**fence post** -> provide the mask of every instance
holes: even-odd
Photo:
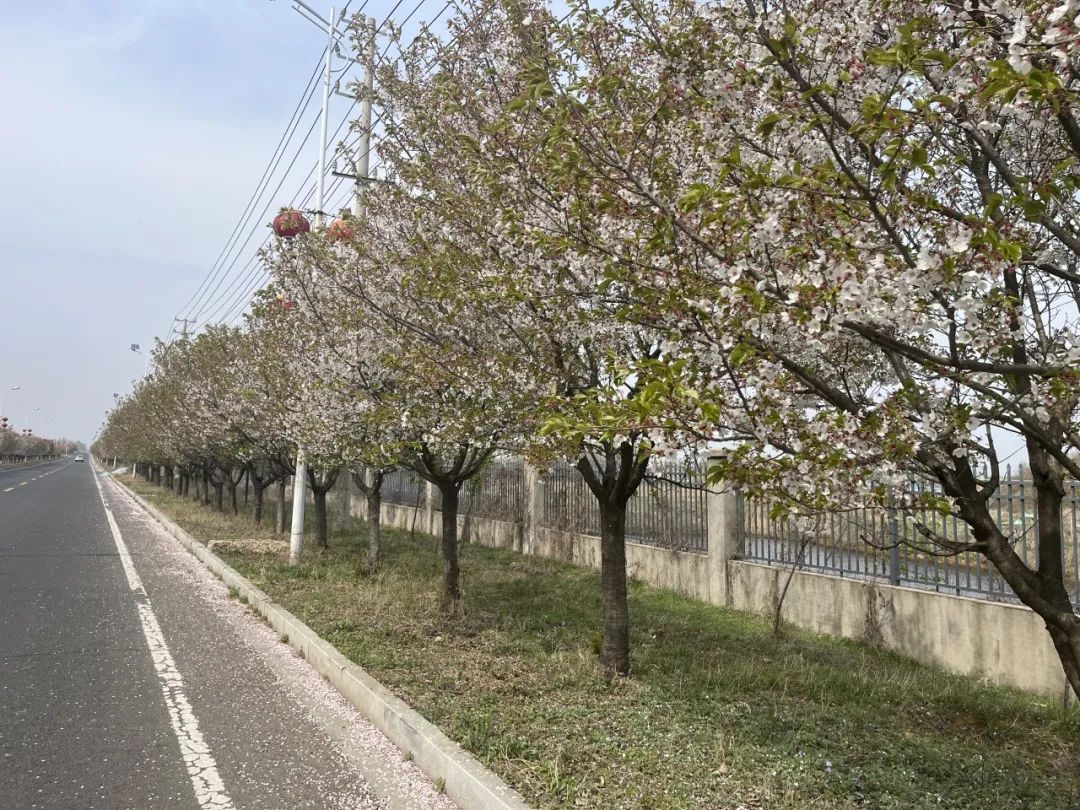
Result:
[[[349,531],[351,527],[352,512],[351,507],[353,484],[350,471],[343,468],[339,472],[334,486],[331,490],[331,497],[333,501],[333,507],[331,511],[334,529],[340,531]]]
[[[889,578],[892,585],[900,585],[900,552],[899,545],[900,541],[897,514],[897,510],[890,500],[888,508],[888,513],[889,533],[891,545],[890,552],[890,565]]]
[[[709,566],[709,601],[718,605],[728,605],[731,601],[728,578],[728,562],[734,558],[738,552],[739,525],[737,495],[733,489],[723,489],[721,485],[710,485],[706,494]],[[704,451],[703,458],[707,470],[714,464],[715,451]]]
[[[525,506],[523,518],[523,545],[522,552],[528,554],[534,554],[537,547],[537,534],[544,517],[544,507],[542,471],[526,461],[524,466],[525,478]]]
[[[429,481],[421,480],[421,485],[426,486],[424,509],[424,521],[426,528],[426,533],[432,535],[437,536],[441,536],[441,528],[436,527],[434,505],[435,493],[438,491],[433,483]]]

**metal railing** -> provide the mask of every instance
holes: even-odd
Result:
[[[459,514],[519,523],[524,517],[526,500],[525,485],[525,464],[522,458],[507,457],[495,459],[478,475],[463,484],[459,498]]]
[[[957,517],[931,508],[891,507],[887,508],[867,507],[792,519],[772,516],[774,504],[767,499],[738,496],[739,554],[746,559],[778,565],[792,565],[837,576],[886,581],[893,584],[997,600],[1016,601],[1014,593],[984,556],[973,552],[951,554],[927,541],[923,533],[926,529],[949,541],[964,543],[972,541],[971,529]],[[1037,524],[1034,487],[1022,468],[1016,473],[1008,469],[1004,481],[989,503],[1000,530],[1010,537],[1017,554],[1032,568],[1038,564]],[[1064,582],[1075,598],[1080,600],[1080,483],[1068,480],[1062,510]],[[911,483],[911,493],[921,499],[942,494],[938,485],[928,480]]]
[[[382,501],[391,504],[418,507],[424,506],[426,501],[427,483],[412,470],[396,469],[386,474],[383,479],[380,491]]]
[[[627,504],[626,538],[632,542],[677,550],[705,553],[708,549],[707,505],[703,464],[696,457],[689,461],[653,462],[646,478]],[[600,515],[597,500],[576,468],[564,462],[558,462],[542,479],[544,512],[541,526],[571,533],[600,536]]]
[[[570,533],[600,536],[600,515],[596,499],[575,467],[563,461],[558,461],[542,478],[542,488],[543,515],[540,526]]]
[[[627,539],[644,544],[684,551],[708,553],[707,495],[704,463],[695,455],[685,461],[651,461],[647,476],[629,502],[626,529]]]

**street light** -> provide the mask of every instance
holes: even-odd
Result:
[[[21,386],[15,386],[10,388],[0,387],[0,416],[4,415],[4,409],[3,404],[4,394],[8,391],[14,391],[21,390]]]
[[[25,426],[25,430],[31,430],[30,421],[30,414],[35,413],[41,410],[39,406],[36,408],[29,409],[26,411]]]
[[[144,378],[148,372],[149,356],[141,350],[140,344],[133,343],[129,345],[132,352],[142,355],[145,359],[144,366]]]

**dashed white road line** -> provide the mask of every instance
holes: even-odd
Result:
[[[216,810],[233,810],[233,806],[218,772],[216,763],[202,735],[192,707],[185,694],[183,680],[168,649],[163,634],[112,512],[105,499],[99,479],[96,474],[94,478],[129,586],[136,596],[139,619],[165,699],[172,728],[176,737],[200,807]]]
[[[14,490],[14,487],[9,487],[3,490],[5,492],[9,492]]]

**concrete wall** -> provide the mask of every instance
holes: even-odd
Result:
[[[1071,699],[1062,669],[1042,621],[1026,607],[803,571],[794,572],[783,606],[783,620],[812,632],[866,641],[955,673],[971,675],[1059,699]],[[675,551],[634,543],[627,543],[628,574],[639,581],[718,605],[773,616],[779,594],[790,569],[737,559],[737,532],[735,500],[731,493],[712,493],[708,502],[709,553]],[[600,538],[539,527],[537,516],[527,514],[522,524],[459,515],[459,529],[463,541],[547,557],[594,569],[600,566]],[[435,534],[439,531],[441,516],[436,510],[383,503],[382,520],[386,526]],[[363,517],[366,505],[361,498],[352,498],[352,514]],[[530,491],[529,503],[540,500]]]
[[[1065,700],[1069,692],[1063,671],[1042,620],[1027,607],[801,571],[794,573],[783,604],[783,619],[809,631],[870,642],[952,672],[980,677]],[[728,564],[730,607],[773,616],[777,599],[789,570],[743,560],[731,560]]]

